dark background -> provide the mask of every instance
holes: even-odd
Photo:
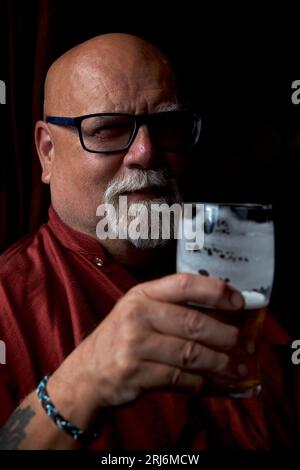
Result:
[[[1,167],[0,180],[0,252],[5,249],[22,236],[35,230],[41,222],[46,221],[49,202],[48,189],[40,183],[40,170],[32,139],[34,122],[41,117],[43,80],[47,69],[54,59],[71,47],[95,35],[107,32],[127,32],[136,34],[152,41],[169,55],[182,77],[203,117],[203,131],[201,141],[193,158],[188,164],[185,179],[186,199],[240,201],[273,203],[276,226],[276,275],[273,303],[274,310],[294,338],[300,335],[300,322],[298,308],[298,204],[300,157],[297,137],[300,132],[300,108],[291,103],[291,83],[299,77],[300,17],[294,6],[281,3],[277,6],[246,1],[237,6],[214,2],[186,1],[176,5],[174,1],[126,2],[37,0],[28,2],[3,0],[0,5],[0,79],[7,83],[7,104],[0,106]]]

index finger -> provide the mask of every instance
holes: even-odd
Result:
[[[131,291],[139,292],[156,300],[174,303],[186,303],[191,302],[205,306],[222,310],[239,310],[243,308],[244,304],[244,300],[240,292],[219,279],[188,273],[176,273],[156,280],[143,283],[134,287]]]

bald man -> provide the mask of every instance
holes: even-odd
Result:
[[[127,195],[128,203],[179,202],[180,198],[177,182],[185,161],[198,137],[199,119],[187,106],[169,62],[154,46],[136,37],[123,34],[109,34],[94,38],[67,52],[52,65],[46,77],[44,119],[36,124],[36,145],[42,168],[42,181],[50,186],[52,204],[49,213],[49,221],[33,236],[22,240],[1,257],[0,316],[0,338],[6,342],[7,364],[1,368],[0,395],[1,404],[0,423],[4,424],[0,436],[0,449],[69,449],[87,446],[97,449],[129,448],[152,449],[188,446],[199,449],[216,448],[269,448],[273,439],[292,445],[291,428],[281,429],[282,408],[286,405],[282,390],[272,388],[272,377],[266,376],[266,386],[261,396],[238,403],[230,400],[204,397],[206,382],[227,378],[237,381],[248,374],[245,365],[235,361],[235,351],[241,340],[239,329],[188,307],[191,302],[234,313],[243,308],[243,300],[239,292],[219,280],[185,274],[173,274],[173,245],[158,239],[148,244],[130,239],[96,239],[98,204],[109,202],[117,206],[119,195]],[[288,339],[278,325],[272,327],[273,340],[283,342]],[[279,377],[283,373],[274,361],[274,374]],[[274,410],[274,400],[282,407]],[[277,425],[270,425],[270,414]],[[272,360],[269,350],[266,357]]]

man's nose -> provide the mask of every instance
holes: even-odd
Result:
[[[125,166],[132,167],[140,167],[144,169],[150,168],[154,166],[158,159],[158,152],[152,138],[146,125],[142,125],[139,129],[135,138],[127,152],[124,158],[123,162]]]

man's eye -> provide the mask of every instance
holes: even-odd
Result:
[[[108,137],[106,138],[117,136],[125,133],[130,132],[130,128],[127,126],[123,125],[119,125],[113,124],[115,125],[111,125],[99,126],[95,128],[90,129],[86,129],[85,132],[86,135],[92,137],[92,136],[97,137],[103,138]]]

